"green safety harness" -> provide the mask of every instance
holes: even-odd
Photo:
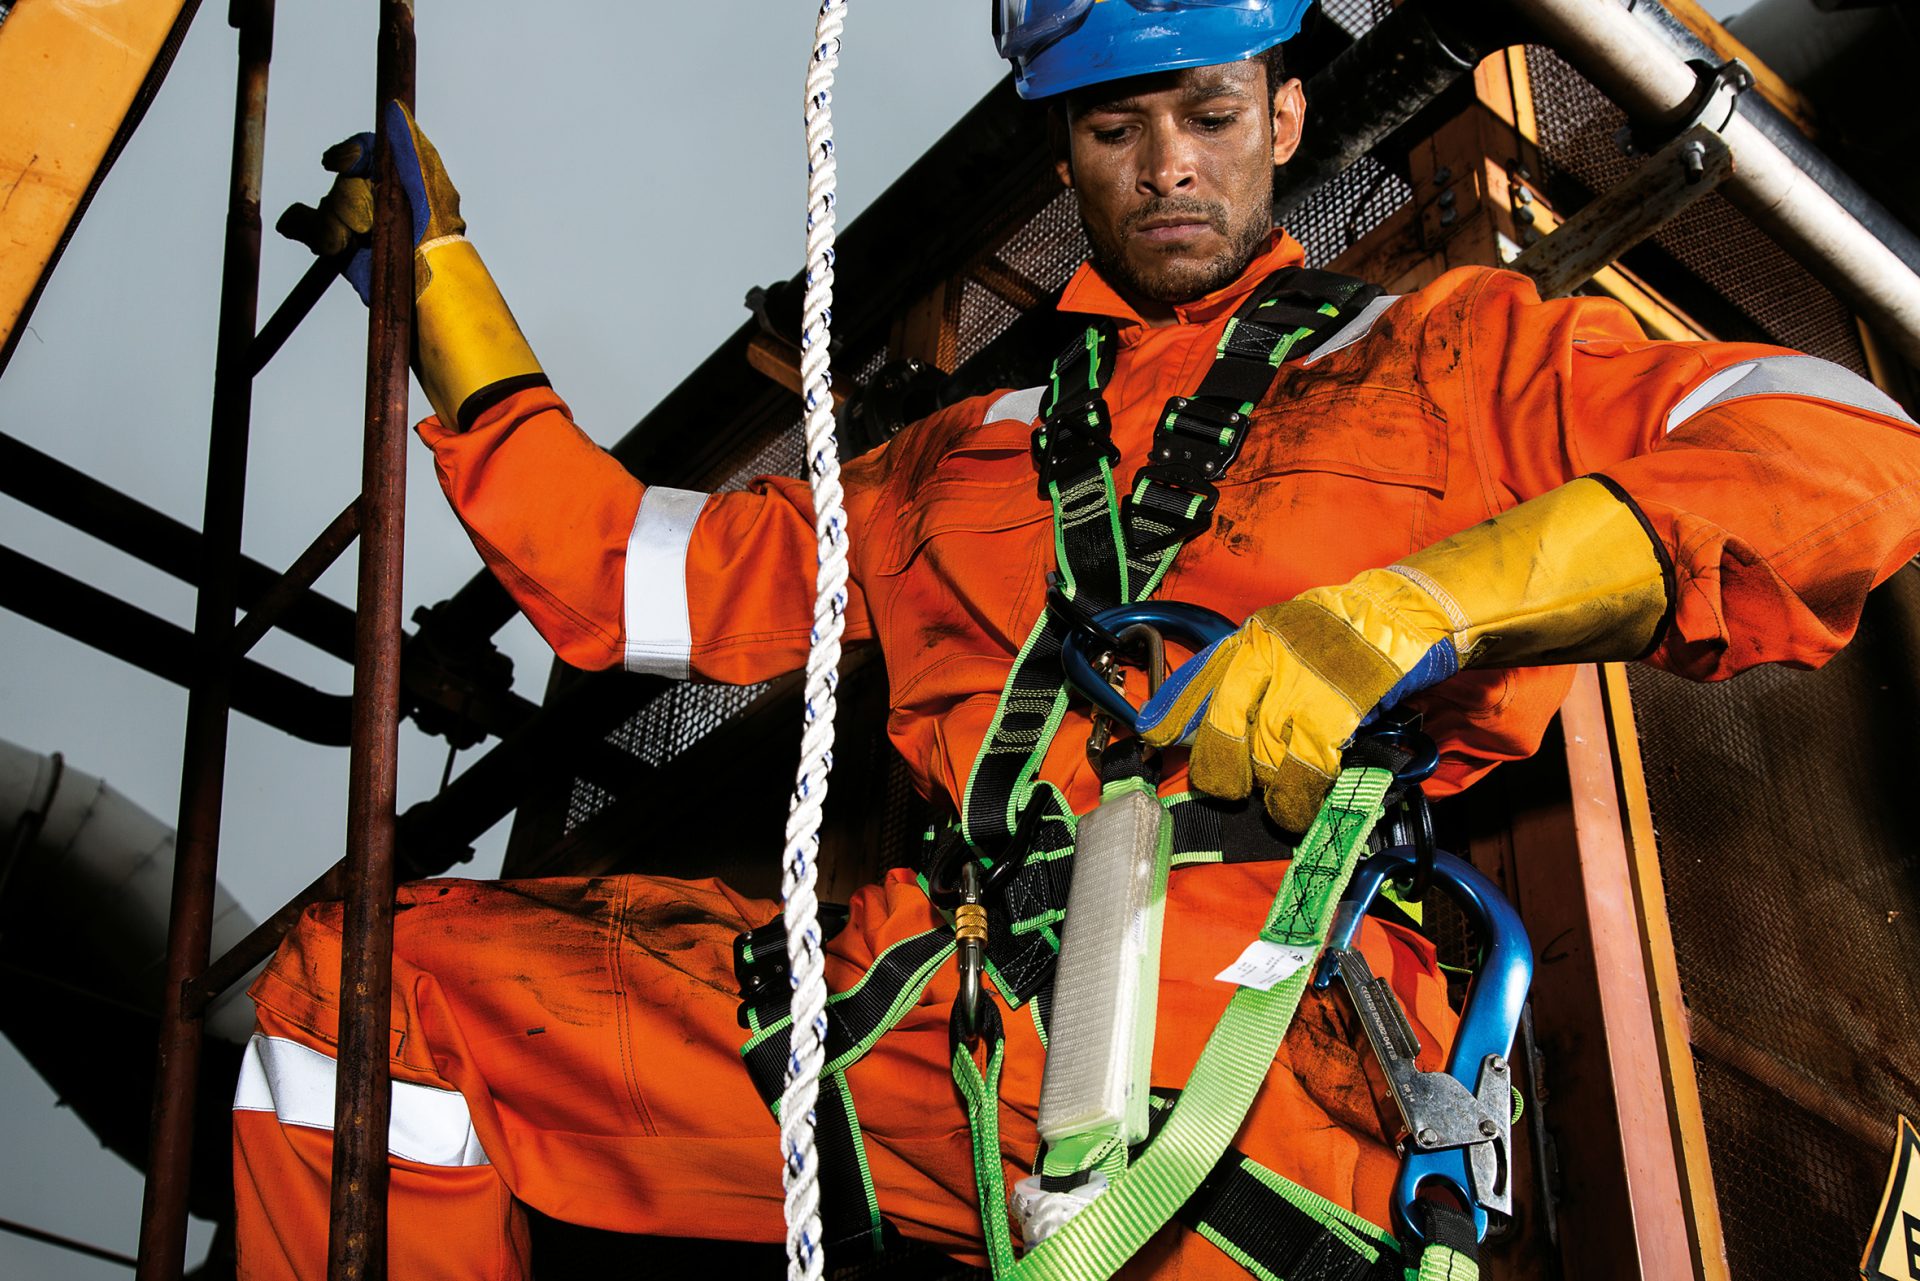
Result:
[[[1094,323],[1055,360],[1033,449],[1041,496],[1052,506],[1057,566],[1048,601],[1016,659],[964,793],[957,826],[926,838],[921,880],[938,902],[952,902],[954,864],[976,859],[986,878],[986,974],[1012,1010],[1026,1005],[1044,1045],[1053,970],[1072,872],[1076,819],[1058,788],[1036,775],[1069,704],[1058,658],[1070,628],[1106,607],[1150,597],[1186,541],[1210,526],[1218,490],[1283,362],[1303,356],[1381,294],[1379,288],[1333,273],[1286,267],[1266,278],[1228,322],[1200,389],[1166,404],[1147,460],[1124,499],[1117,493],[1110,417],[1103,397],[1117,340],[1109,323]],[[1449,1210],[1429,1208],[1419,1270],[1406,1267],[1391,1235],[1230,1148],[1314,970],[1309,963],[1267,990],[1236,990],[1183,1091],[1155,1093],[1150,1137],[1130,1152],[1108,1154],[1112,1186],[1018,1261],[1009,1236],[998,1135],[997,1094],[1005,1031],[994,1001],[982,1000],[976,1025],[965,1026],[955,1005],[952,1069],[970,1124],[985,1237],[995,1278],[1096,1278],[1110,1275],[1168,1220],[1177,1218],[1266,1281],[1475,1278],[1473,1227]],[[861,1243],[880,1251],[888,1241],[846,1072],[909,1010],[957,946],[951,931],[937,928],[888,947],[853,987],[829,997],[826,1058],[817,1113],[824,1235],[830,1249]],[[1317,949],[1393,781],[1392,770],[1369,764],[1346,769],[1292,857],[1260,937],[1274,946]],[[736,944],[742,1024],[753,1033],[741,1052],[757,1089],[778,1115],[789,1027],[783,922],[777,919]],[[1163,798],[1172,865],[1287,856],[1253,807],[1187,794]]]

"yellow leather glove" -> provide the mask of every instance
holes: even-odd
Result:
[[[1365,571],[1344,585],[1314,589],[1256,613],[1241,629],[1183,664],[1140,711],[1139,726],[1147,744],[1164,747],[1192,736],[1190,779],[1202,791],[1231,800],[1247,796],[1256,781],[1263,787],[1268,811],[1280,825],[1296,833],[1309,826],[1340,766],[1341,751],[1370,714],[1468,667],[1539,665],[1634,658],[1652,646],[1665,615],[1669,591],[1664,556],[1632,507],[1598,479],[1582,478],[1461,532],[1386,568]]]
[[[401,103],[388,102],[381,126],[410,209],[414,244],[416,368],[426,394],[445,425],[465,430],[477,413],[511,390],[547,383],[544,374],[480,258],[466,236],[457,193],[436,150]],[[353,251],[343,271],[365,302],[369,297],[370,254],[365,244],[373,223],[374,134],[362,133],[331,148],[321,157],[324,168],[338,176],[318,207],[294,204],[278,219],[276,230],[324,256]]]

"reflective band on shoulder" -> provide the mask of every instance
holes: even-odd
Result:
[[[1384,312],[1400,299],[1401,295],[1384,295],[1377,298],[1330,336],[1300,364],[1308,366],[1366,337]]]
[[[691,633],[685,564],[696,520],[709,496],[703,493],[650,485],[643,495],[627,545],[624,588],[625,666],[628,671],[685,679],[690,673]]]
[[[282,1124],[332,1131],[334,1124],[336,1060],[324,1053],[294,1041],[255,1033],[246,1047],[233,1106],[236,1111],[273,1112]],[[398,1080],[392,1084],[388,1147],[392,1155],[424,1164],[447,1167],[479,1166],[491,1164],[474,1131],[466,1102],[461,1093]]]
[[[1046,388],[1038,386],[1010,392],[1001,396],[990,405],[983,416],[982,425],[1005,420],[1031,422],[1039,416]]]
[[[1672,408],[1665,423],[1668,434],[1706,409],[1736,399],[1761,395],[1792,395],[1815,399],[1914,422],[1898,404],[1869,381],[1835,363],[1803,354],[1762,358],[1737,364],[1711,375]]]

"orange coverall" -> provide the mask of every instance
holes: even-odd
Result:
[[[1466,268],[1368,312],[1280,374],[1221,492],[1213,529],[1189,543],[1157,594],[1238,616],[1395,559],[1583,474],[1602,470],[1635,499],[1674,564],[1672,623],[1649,661],[1697,679],[1720,679],[1761,661],[1819,665],[1852,635],[1865,594],[1920,547],[1920,430],[1867,382],[1822,361],[1759,345],[1653,343],[1619,305],[1588,298],[1541,303],[1521,276]],[[530,1263],[516,1198],[560,1219],[619,1231],[774,1241],[783,1236],[776,1128],[740,1063],[731,941],[778,910],[713,883],[633,877],[499,884],[439,881],[405,887],[396,923],[392,1064],[396,1082],[390,1250],[394,1277],[523,1277]],[[459,435],[432,418],[421,425],[445,489],[483,557],[566,661],[753,683],[802,665],[811,611],[813,531],[807,486],[785,477],[712,498],[643,486],[576,429],[554,393],[516,392]],[[1015,654],[1040,612],[1054,541],[1027,449],[1038,399],[1007,394],[959,402],[845,469],[852,565],[847,639],[880,643],[891,683],[889,733],[924,793],[958,799]],[[339,942],[338,907],[312,908],[253,990],[260,1017],[234,1116],[242,1276],[318,1276],[324,1259]],[[966,1125],[949,1075],[947,1026],[956,983],[951,965],[848,1077],[882,1211],[902,1232],[978,1260],[978,1213]],[[1337,1002],[1310,993],[1236,1145],[1250,1157],[1381,1224],[1394,1169],[1388,1100],[1364,1043]],[[1232,989],[1214,978],[1256,933],[1285,864],[1196,865],[1175,872],[1168,894],[1154,1084],[1180,1087]],[[1107,393],[1124,493],[1166,399],[1198,387],[1228,315],[1267,273],[1302,260],[1298,244],[1279,232],[1238,281],[1151,328],[1088,266],[1071,281],[1060,307],[1117,319],[1120,351]],[[1429,792],[1442,796],[1535,749],[1571,678],[1566,668],[1464,671],[1419,699],[1444,757]],[[851,924],[829,944],[828,982],[843,991],[887,945],[940,924],[912,877],[902,871],[854,896]],[[1369,919],[1360,946],[1400,995],[1436,1068],[1454,1023],[1428,943]],[[1009,1182],[1029,1172],[1043,1056],[1031,1019],[1010,1014],[1000,1128]],[[1169,1226],[1127,1271],[1182,1279],[1245,1274],[1199,1236]],[[1083,813],[1098,797],[1076,705],[1040,771]],[[1162,791],[1184,791],[1184,770],[1171,768]]]

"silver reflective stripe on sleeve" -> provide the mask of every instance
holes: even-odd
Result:
[[[625,666],[628,671],[685,679],[690,673],[691,634],[687,590],[686,560],[695,522],[709,495],[653,485],[644,491],[626,549],[624,592]]]
[[[1038,386],[1021,390],[1008,392],[997,399],[987,408],[982,420],[982,425],[1004,420],[1031,422],[1038,417],[1046,388]]]
[[[1401,295],[1383,295],[1367,305],[1364,309],[1332,334],[1327,340],[1300,363],[1304,368],[1366,337],[1380,317],[1389,307],[1400,299]]]
[[[1668,434],[1704,410],[1732,400],[1759,395],[1795,395],[1877,413],[1909,422],[1913,421],[1897,403],[1870,382],[1839,365],[1813,356],[1796,355],[1761,358],[1736,364],[1711,375],[1672,408],[1665,423]]]
[[[236,1111],[272,1112],[282,1124],[331,1131],[334,1127],[336,1059],[294,1041],[255,1033],[246,1047],[233,1106]],[[395,1080],[392,1084],[388,1145],[391,1155],[428,1165],[460,1167],[491,1164],[473,1128],[466,1101],[460,1092]]]

